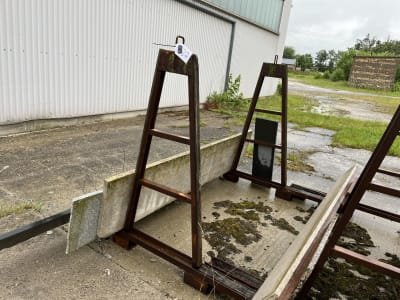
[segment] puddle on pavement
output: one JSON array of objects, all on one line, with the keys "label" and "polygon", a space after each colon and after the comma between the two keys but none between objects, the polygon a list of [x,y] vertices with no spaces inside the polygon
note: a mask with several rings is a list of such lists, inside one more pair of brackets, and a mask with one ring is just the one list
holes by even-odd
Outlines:
[{"label": "puddle on pavement", "polygon": [[333,96],[325,95],[315,95],[311,97],[318,101],[318,106],[314,107],[310,110],[315,113],[340,116],[344,116],[356,119],[375,121],[381,121],[386,122],[390,120],[392,116],[388,114],[382,113],[377,111],[376,107],[372,104],[365,101],[356,101]]}]

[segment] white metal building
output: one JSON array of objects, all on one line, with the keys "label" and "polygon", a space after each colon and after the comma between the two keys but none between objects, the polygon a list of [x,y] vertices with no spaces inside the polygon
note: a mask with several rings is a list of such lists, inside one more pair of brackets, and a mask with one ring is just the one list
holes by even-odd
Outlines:
[{"label": "white metal building", "polygon": [[[187,46],[198,55],[200,70],[200,97],[203,102],[212,91],[223,91],[229,73],[242,76],[241,89],[246,97],[252,95],[262,62],[273,62],[275,54],[282,55],[292,0],[210,0],[206,1],[172,0],[0,0],[0,125],[10,124],[41,119],[59,119],[130,112],[146,109],[159,46],[154,44],[174,44],[176,34],[185,36]],[[168,74],[161,104],[164,108],[187,104],[187,82],[178,76]],[[270,83],[264,87],[263,94],[272,93],[274,85]]]}]

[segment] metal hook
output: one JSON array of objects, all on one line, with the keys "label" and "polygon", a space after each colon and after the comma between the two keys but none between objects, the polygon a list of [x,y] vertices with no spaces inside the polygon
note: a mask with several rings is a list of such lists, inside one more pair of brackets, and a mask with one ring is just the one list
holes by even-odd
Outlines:
[{"label": "metal hook", "polygon": [[178,35],[176,38],[175,44],[178,44],[178,40],[181,39],[182,39],[182,44],[185,44],[185,38],[182,36]]},{"label": "metal hook", "polygon": [[278,60],[278,55],[275,55],[274,62],[274,64],[277,64]]}]

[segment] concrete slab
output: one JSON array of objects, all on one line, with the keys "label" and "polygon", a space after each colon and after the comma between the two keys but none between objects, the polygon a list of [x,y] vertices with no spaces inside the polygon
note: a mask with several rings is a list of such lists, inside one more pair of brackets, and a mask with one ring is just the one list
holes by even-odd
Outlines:
[{"label": "concrete slab", "polygon": [[71,215],[68,229],[66,255],[95,240],[97,236],[98,221],[101,201],[103,197],[103,191],[98,191],[96,192],[90,193],[74,199],[72,203]]},{"label": "concrete slab", "polygon": [[[111,177],[105,180],[104,187],[104,195],[101,206],[99,223],[97,235],[101,238],[105,238],[122,229],[124,224],[127,209],[132,193],[132,185],[135,174],[134,170]],[[201,146],[201,159],[200,184],[202,185],[220,176],[229,170],[231,166],[233,156],[237,148],[241,134],[237,134],[206,145]],[[158,161],[147,166],[145,176],[148,179],[165,185],[184,192],[190,192],[190,162],[189,152],[186,152]],[[175,199],[146,188],[143,188],[137,211],[136,221],[140,220],[164,206],[175,200]]]},{"label": "concrete slab", "polygon": [[65,300],[70,299],[144,299],[177,299],[166,291],[160,289],[156,281],[145,281],[140,276],[139,270],[127,270],[123,267],[115,263],[100,252],[94,251],[89,247],[84,247],[70,255],[65,255],[65,234],[62,229],[57,229],[50,235],[46,234],[36,237],[27,242],[18,245],[13,248],[2,251],[0,257],[0,300],[7,300],[13,299],[17,300],[32,299],[36,300],[49,299]]}]

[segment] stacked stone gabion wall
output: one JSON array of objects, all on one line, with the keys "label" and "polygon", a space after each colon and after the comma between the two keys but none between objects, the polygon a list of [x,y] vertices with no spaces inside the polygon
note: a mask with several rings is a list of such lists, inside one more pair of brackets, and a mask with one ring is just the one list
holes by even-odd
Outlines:
[{"label": "stacked stone gabion wall", "polygon": [[365,56],[358,56],[354,58],[352,68],[349,79],[349,83],[353,86],[360,87],[378,89],[391,89],[394,84],[397,67],[400,63],[400,57],[387,57]]}]

